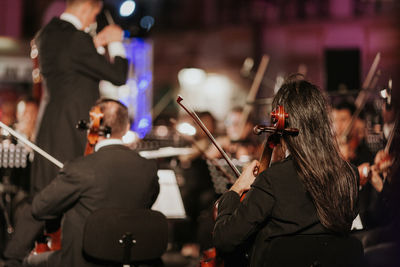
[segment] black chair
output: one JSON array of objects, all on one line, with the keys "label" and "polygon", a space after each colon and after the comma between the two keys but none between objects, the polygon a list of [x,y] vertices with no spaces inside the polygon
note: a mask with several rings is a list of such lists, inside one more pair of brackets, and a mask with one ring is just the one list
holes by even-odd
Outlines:
[{"label": "black chair", "polygon": [[360,241],[353,237],[343,237],[327,235],[316,236],[312,235],[299,235],[295,236],[289,236],[279,237],[272,239],[268,249],[267,257],[264,266],[273,267],[283,267],[287,266],[308,267],[357,267],[365,266],[363,247]]},{"label": "black chair", "polygon": [[166,217],[161,212],[150,210],[133,210],[133,211],[118,209],[102,209],[92,213],[86,220],[83,239],[83,251],[85,258],[92,262],[100,265],[117,266],[125,265],[142,266],[162,266],[161,256],[166,250],[168,239],[168,226]]}]

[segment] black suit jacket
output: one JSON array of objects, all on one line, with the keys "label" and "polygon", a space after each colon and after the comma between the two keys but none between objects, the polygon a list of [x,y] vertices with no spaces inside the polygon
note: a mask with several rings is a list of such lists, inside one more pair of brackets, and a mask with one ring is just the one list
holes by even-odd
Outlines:
[{"label": "black suit jacket", "polygon": [[225,252],[231,252],[240,245],[245,243],[250,238],[254,238],[253,249],[251,253],[251,266],[262,266],[268,249],[269,242],[272,238],[285,235],[308,234],[330,234],[329,230],[324,227],[319,221],[316,210],[310,195],[305,189],[295,169],[291,156],[283,161],[274,164],[268,169],[260,174],[256,179],[242,202],[238,194],[233,191],[226,192],[220,199],[218,209],[218,215],[214,230],[214,243],[217,248]]},{"label": "black suit jacket", "polygon": [[[111,64],[104,56],[97,53],[90,35],[77,29],[69,22],[55,18],[38,33],[36,40],[39,51],[40,68],[45,82],[48,102],[43,115],[36,140],[37,145],[62,162],[73,159],[79,156],[83,155],[86,142],[86,134],[74,128],[78,121],[84,119],[88,122],[89,112],[91,107],[99,97],[99,80],[107,80],[116,85],[122,85],[126,81],[128,65],[127,60],[117,56]],[[36,193],[46,186],[57,174],[58,168],[37,153],[32,168],[32,192]]]},{"label": "black suit jacket", "polygon": [[64,167],[50,184],[35,197],[32,206],[32,212],[34,217],[41,220],[54,218],[64,214],[62,225],[62,250],[56,252],[50,257],[49,266],[77,266],[81,267],[88,266],[94,266],[85,261],[82,255],[82,240],[85,221],[89,214],[97,209],[106,208],[141,209],[150,208],[156,199],[159,189],[156,164],[152,161],[141,158],[137,153],[122,145],[110,145],[102,148],[93,154],[73,160]]}]

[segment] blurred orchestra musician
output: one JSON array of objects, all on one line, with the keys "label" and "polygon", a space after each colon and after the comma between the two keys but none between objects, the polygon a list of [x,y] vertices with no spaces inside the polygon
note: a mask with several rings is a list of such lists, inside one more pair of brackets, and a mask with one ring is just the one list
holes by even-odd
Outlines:
[{"label": "blurred orchestra musician", "polygon": [[[14,129],[28,139],[28,140],[33,141],[35,137],[35,128],[38,111],[38,105],[36,101],[32,98],[23,98],[17,103],[16,110],[16,122],[13,126]],[[20,187],[25,193],[29,193],[30,189],[30,172],[32,156],[32,151],[28,146],[24,146],[27,151],[29,152],[27,160],[27,168],[15,169],[13,172],[13,177],[14,183]]]},{"label": "blurred orchestra musician", "polygon": [[17,132],[25,136],[29,140],[34,140],[35,138],[34,134],[36,121],[38,113],[38,105],[36,101],[32,98],[25,98],[27,99],[22,99],[17,103],[16,114],[16,122],[14,128]]},{"label": "blurred orchestra musician", "polygon": [[394,108],[385,103],[382,110],[383,128],[383,135],[386,145],[384,149],[379,150],[375,157],[373,164],[366,162],[358,166],[362,186],[370,188],[371,200],[367,211],[364,215],[367,224],[364,230],[355,234],[362,242],[365,248],[365,252],[366,258],[370,266],[398,266],[400,262],[397,255],[400,251],[400,236],[395,233],[400,233],[400,214],[398,204],[398,194],[400,190],[399,168],[398,155],[400,141],[398,131],[398,124],[395,123],[396,117],[396,113]]},{"label": "blurred orchestra musician", "polygon": [[[365,230],[354,234],[363,242],[365,250],[366,259],[370,266],[399,266],[400,262],[398,255],[400,251],[400,228],[399,195],[400,190],[399,167],[398,157],[392,153],[391,156],[384,150],[380,150],[376,155],[373,166],[360,165],[359,169],[361,176],[365,175],[364,179],[368,179],[368,184],[371,184],[374,193],[374,197],[368,213],[369,225]],[[398,137],[395,142],[399,142]],[[398,143],[394,145],[398,146]],[[395,149],[398,151],[398,147]]]},{"label": "blurred orchestra musician", "polygon": [[[30,183],[31,149],[18,141],[5,131],[2,131],[1,152],[3,161],[0,170],[0,181],[2,188],[0,191],[0,196],[4,202],[4,207],[2,204],[3,214],[1,221],[3,224],[3,217],[7,225],[7,235],[11,234],[15,220],[18,216],[29,192],[30,188]],[[20,134],[32,141],[34,130],[38,107],[36,102],[32,98],[24,97],[16,103],[14,102],[8,102],[5,112],[7,118],[2,117],[4,123],[11,126]],[[9,237],[7,238],[2,238],[1,253]],[[7,153],[8,157],[6,157],[3,153]],[[3,213],[7,211],[7,215]],[[9,219],[5,219],[6,215]],[[3,163],[6,159],[6,164]]]},{"label": "blurred orchestra musician", "polygon": [[[295,76],[288,79],[281,87],[274,98],[273,107],[281,105],[289,115],[287,125],[299,129],[298,136],[284,136],[280,138],[281,148],[287,158],[276,162],[255,177],[254,168],[260,166],[259,161],[253,161],[244,171],[228,192],[224,193],[219,200],[218,214],[214,230],[214,240],[216,248],[228,253],[244,245],[250,238],[254,237],[250,254],[250,266],[268,266],[268,262],[270,243],[276,238],[287,236],[320,235],[347,236],[350,232],[352,222],[357,214],[358,174],[354,166],[352,166],[341,157],[332,132],[326,102],[318,88],[310,83]],[[292,259],[293,266],[307,266],[301,264],[303,258]],[[240,197],[246,190],[249,190],[241,202]],[[286,247],[282,255],[290,255]],[[301,248],[290,248],[295,251]]]},{"label": "blurred orchestra musician", "polygon": [[15,103],[12,101],[5,101],[1,103],[0,108],[0,118],[3,123],[9,126],[13,125],[14,121],[15,123],[16,115],[16,110]]},{"label": "blurred orchestra musician", "polygon": [[[210,141],[207,136],[196,123],[196,133],[194,137],[192,147],[194,151],[191,155],[184,155],[179,157],[185,181],[182,187],[182,197],[186,212],[189,218],[189,223],[188,228],[183,238],[186,243],[182,247],[181,253],[185,256],[190,256],[196,259],[199,255],[199,250],[204,248],[207,244],[211,244],[211,234],[212,226],[209,226],[208,221],[212,224],[211,215],[207,216],[209,210],[216,199],[216,195],[214,191],[213,184],[207,164],[203,154],[209,145]],[[216,127],[216,121],[212,114],[206,111],[196,113],[200,119],[211,133],[214,134]],[[201,230],[205,227],[210,230]]]},{"label": "blurred orchestra musician", "polygon": [[[358,118],[355,119],[352,129],[351,128],[347,136],[344,135],[346,130],[352,122],[352,115],[355,110],[355,106],[349,102],[341,102],[334,106],[332,112],[333,126],[342,156],[346,160],[357,166],[364,164],[373,164],[374,156],[367,146],[364,138],[366,131],[364,122]],[[376,197],[376,192],[371,183],[366,183],[364,186],[361,180],[359,191],[359,216],[361,224],[357,227],[367,230],[376,226],[376,223],[374,217],[374,205]]]},{"label": "blurred orchestra musician", "polygon": [[[252,132],[254,124],[254,118],[250,116],[244,124],[244,128],[242,130],[240,127],[242,118],[243,108],[241,107],[234,107],[229,113],[226,118],[225,123],[226,135],[218,137],[217,140],[218,144],[220,144],[223,149],[234,158],[247,162],[253,158],[249,158],[250,155],[255,155],[258,145],[256,136]],[[206,152],[210,158],[221,158],[219,151],[215,147],[211,145]]]},{"label": "blurred orchestra musician", "polygon": [[103,208],[113,208],[133,210],[138,209],[150,209],[159,194],[159,188],[156,163],[141,157],[135,152],[123,145],[122,138],[129,128],[128,109],[118,101],[107,99],[100,99],[96,104],[104,115],[100,125],[112,129],[109,137],[100,134],[93,154],[79,157],[67,163],[50,184],[34,197],[32,205],[32,215],[39,220],[49,219],[64,215],[62,227],[62,245],[61,250],[29,255],[25,262],[27,266],[99,266],[85,260],[82,251],[82,237],[86,218],[94,211]]},{"label": "blurred orchestra musician", "polygon": [[[366,128],[363,120],[359,118],[352,118],[353,114],[356,108],[354,104],[345,101],[334,105],[332,112],[332,118],[334,131],[339,144],[340,151],[344,158],[352,163],[357,166],[364,162],[373,162],[373,155],[366,144],[365,141]],[[346,131],[350,124],[351,128],[347,134]],[[352,119],[355,121],[352,124]]]}]

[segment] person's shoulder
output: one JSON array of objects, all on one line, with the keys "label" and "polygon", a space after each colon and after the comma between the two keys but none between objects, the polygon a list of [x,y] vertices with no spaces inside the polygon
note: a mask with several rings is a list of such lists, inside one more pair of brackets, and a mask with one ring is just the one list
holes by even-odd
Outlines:
[{"label": "person's shoulder", "polygon": [[290,171],[291,171],[294,169],[293,160],[291,156],[289,156],[284,159],[277,162],[272,163],[268,169],[264,172],[266,176],[272,177],[277,176],[281,176],[283,172],[284,173]]},{"label": "person's shoulder", "polygon": [[98,151],[102,153],[93,153],[101,157],[110,157],[114,158],[120,156],[129,157],[137,163],[143,166],[156,165],[156,161],[155,160],[147,159],[141,156],[140,155],[137,151],[133,150],[128,147],[124,145],[121,145],[117,144],[119,145],[115,145],[105,146]]},{"label": "person's shoulder", "polygon": [[73,32],[78,31],[72,24],[57,17],[55,17],[51,19],[49,23],[48,23],[43,27],[42,31],[46,32],[49,31],[59,31],[59,33],[63,33],[64,34],[67,32]]},{"label": "person's shoulder", "polygon": [[94,174],[92,166],[90,157],[86,156],[80,156],[75,158],[64,163],[64,165],[60,172],[63,173],[67,174],[67,176],[76,177],[92,177]]},{"label": "person's shoulder", "polygon": [[294,166],[293,160],[290,156],[282,160],[271,164],[270,167],[263,171],[260,175],[260,179],[264,180],[263,184],[264,183],[269,184],[267,185],[272,186],[275,184],[287,183],[287,179],[292,179],[293,177],[297,177],[297,173]]}]

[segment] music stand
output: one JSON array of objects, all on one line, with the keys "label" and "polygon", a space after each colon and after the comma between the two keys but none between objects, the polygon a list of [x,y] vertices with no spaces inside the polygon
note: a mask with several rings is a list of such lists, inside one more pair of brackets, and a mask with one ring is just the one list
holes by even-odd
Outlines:
[{"label": "music stand", "polygon": [[182,199],[176,179],[174,171],[165,169],[163,170],[158,170],[158,174],[160,187],[160,192],[155,202],[152,207],[153,210],[159,211],[165,215],[168,219],[185,219],[186,215]]},{"label": "music stand", "polygon": [[0,168],[3,168],[5,171],[2,176],[2,180],[0,183],[0,209],[2,209],[7,229],[7,233],[9,234],[13,233],[14,230],[12,226],[10,218],[11,216],[11,195],[17,193],[18,187],[12,184],[11,183],[11,170],[15,168],[27,168],[27,162],[28,152],[24,145],[11,143],[11,141],[6,139],[0,145]]},{"label": "music stand", "polygon": [[[215,192],[218,194],[222,194],[229,190],[230,186],[232,185],[228,178],[218,169],[214,162],[207,160],[207,164],[213,184]],[[233,177],[235,177],[235,174],[226,162],[225,159],[219,159],[215,161],[219,166],[225,169],[225,171]],[[243,165],[244,163],[236,159],[232,159],[232,161],[239,170],[240,171],[242,171]]]}]

